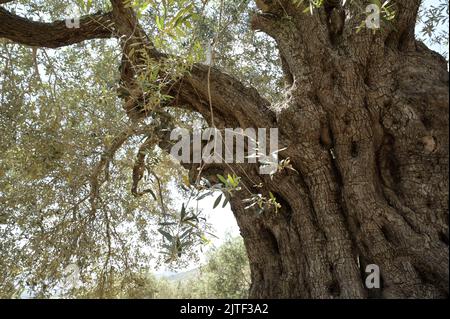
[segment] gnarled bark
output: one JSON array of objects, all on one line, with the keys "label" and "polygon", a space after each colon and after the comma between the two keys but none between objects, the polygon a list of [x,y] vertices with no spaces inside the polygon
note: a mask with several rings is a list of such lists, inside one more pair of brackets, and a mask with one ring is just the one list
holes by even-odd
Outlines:
[{"label": "gnarled bark", "polygon": [[[283,136],[282,144],[288,148],[282,155],[290,158],[299,175],[289,174],[272,181],[264,180],[268,190],[277,195],[283,204],[282,213],[261,219],[244,211],[240,203],[233,201],[233,207],[244,237],[251,263],[253,282],[251,293],[252,297],[352,297],[443,297],[448,295],[448,76],[446,61],[414,39],[413,29],[418,2],[404,7],[397,20],[397,29],[388,29],[373,33],[356,34],[348,26],[338,36],[320,20],[320,15],[284,21],[265,13],[254,18],[253,25],[274,37],[286,62],[285,72],[293,79],[286,102],[277,112],[277,124]],[[364,272],[366,264],[376,264],[381,268],[382,288],[375,291],[364,288]],[[297,9],[284,1],[284,10],[296,17]],[[277,15],[277,5],[264,9]]]}]

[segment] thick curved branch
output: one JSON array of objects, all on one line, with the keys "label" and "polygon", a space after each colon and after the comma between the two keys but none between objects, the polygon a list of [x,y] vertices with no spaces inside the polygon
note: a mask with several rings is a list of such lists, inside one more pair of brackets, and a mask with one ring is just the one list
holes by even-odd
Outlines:
[{"label": "thick curved branch", "polygon": [[[210,71],[208,66],[200,64],[196,64],[188,75],[183,78],[179,84],[173,85],[169,94],[175,97],[173,106],[183,106],[200,113],[211,124],[219,128],[236,127],[246,128],[251,127],[255,128],[260,127],[274,127],[276,120],[275,114],[270,108],[270,103],[265,99],[261,97],[256,89],[252,87],[246,87],[237,79],[223,72],[220,69],[212,67]],[[210,104],[212,105],[214,116],[214,123],[211,123]]]},{"label": "thick curved branch", "polygon": [[121,36],[120,40],[123,54],[120,68],[121,74],[119,95],[124,101],[124,108],[131,119],[136,121],[148,114],[141,108],[145,103],[145,94],[136,79],[138,76],[146,73],[147,58],[153,58],[158,59],[160,54],[155,48],[141,25],[132,7],[126,5],[123,0],[111,0],[113,18],[117,31]]},{"label": "thick curved branch", "polygon": [[68,28],[65,20],[57,21],[50,23],[45,23],[29,20],[14,14],[0,7],[0,38],[5,38],[17,43],[32,46],[40,47],[57,48],[93,39],[110,38],[114,36],[112,25],[112,13],[99,13],[81,17],[80,19],[79,28]]}]

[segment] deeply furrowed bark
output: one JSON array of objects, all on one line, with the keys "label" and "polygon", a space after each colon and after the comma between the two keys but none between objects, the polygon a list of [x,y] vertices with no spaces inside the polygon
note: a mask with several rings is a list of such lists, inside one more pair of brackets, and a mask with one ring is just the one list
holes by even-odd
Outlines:
[{"label": "deeply furrowed bark", "polygon": [[[356,35],[354,31],[331,34],[316,17],[306,17],[285,21],[266,15],[254,17],[254,26],[268,33],[277,41],[288,77],[293,79],[286,101],[277,112],[277,124],[282,134],[281,144],[288,148],[281,156],[289,157],[299,174],[285,174],[272,181],[265,179],[266,188],[276,194],[284,207],[278,215],[259,217],[244,211],[239,199],[233,200],[232,205],[248,250],[252,272],[251,297],[361,298],[366,297],[427,298],[446,297],[448,293],[448,75],[446,61],[414,39],[411,21],[415,20],[415,11],[399,13],[397,31],[386,30],[373,34]],[[369,264],[377,264],[381,269],[382,288],[373,290],[364,287],[365,266]],[[295,9],[286,4],[283,9],[295,15]]]},{"label": "deeply furrowed bark", "polygon": [[[176,97],[171,106],[188,107],[210,120],[210,107],[214,108],[214,125],[219,128],[234,127],[279,127],[280,134],[281,157],[290,159],[296,171],[284,170],[271,177],[259,174],[257,165],[231,166],[253,192],[266,195],[271,191],[282,206],[278,213],[268,210],[261,215],[246,209],[242,200],[250,195],[244,191],[231,199],[231,206],[243,236],[250,262],[252,281],[250,296],[256,298],[436,298],[448,296],[448,76],[446,61],[414,39],[414,25],[420,0],[396,1],[398,15],[393,24],[373,33],[366,30],[356,34],[357,19],[339,20],[343,13],[336,1],[326,1],[325,7],[312,16],[305,14],[290,1],[256,1],[262,12],[253,18],[252,25],[274,38],[278,45],[288,88],[285,101],[274,108],[253,89],[245,87],[236,80],[214,68],[198,65],[178,84],[172,86],[171,94]],[[381,289],[368,289],[365,285],[365,267],[373,263],[380,267],[382,282]],[[122,1],[114,0],[116,29],[126,34],[134,27],[121,28],[122,11],[116,10]],[[230,167],[217,164],[203,170],[204,174],[231,173]],[[12,39],[19,42],[20,35],[13,34]]]}]

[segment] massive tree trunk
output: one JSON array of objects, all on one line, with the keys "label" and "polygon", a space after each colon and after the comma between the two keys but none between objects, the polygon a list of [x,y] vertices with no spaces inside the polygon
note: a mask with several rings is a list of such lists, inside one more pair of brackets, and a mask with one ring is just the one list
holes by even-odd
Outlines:
[{"label": "massive tree trunk", "polygon": [[[211,123],[211,109],[214,113],[214,125],[219,128],[234,127],[278,127],[280,132],[281,158],[289,158],[295,170],[283,170],[272,177],[258,174],[258,166],[231,167],[253,191],[265,195],[272,192],[282,206],[278,212],[268,210],[261,214],[245,209],[243,201],[249,194],[239,193],[231,199],[231,206],[243,236],[250,261],[252,281],[250,296],[256,298],[363,298],[371,297],[396,298],[428,298],[447,297],[449,288],[448,245],[448,76],[446,60],[414,39],[414,29],[419,0],[397,1],[397,16],[394,22],[375,32],[367,30],[356,33],[355,28],[360,22],[355,13],[348,9],[346,23],[334,21],[336,10],[342,10],[330,1],[314,15],[305,14],[290,1],[256,1],[263,11],[253,17],[252,27],[265,32],[277,41],[286,79],[287,91],[284,102],[273,107],[253,89],[245,87],[235,79],[214,68],[198,65],[179,84],[171,87],[171,92],[176,98],[171,106],[186,107],[200,113]],[[365,267],[370,264],[378,264],[381,274],[381,289],[368,289],[365,285]],[[231,172],[228,166],[213,165],[211,172]],[[14,41],[28,44],[17,32],[8,37]],[[0,36],[9,36],[2,28],[3,19],[0,23]],[[115,23],[118,31],[120,22],[116,14]],[[99,29],[99,37],[106,35]]]},{"label": "massive tree trunk", "polygon": [[[414,39],[414,24],[418,1],[407,1],[408,5],[398,11],[396,30],[383,30],[373,34],[355,34],[353,24],[346,25],[343,30],[336,33],[327,24],[327,10],[322,11],[319,16],[305,17],[286,4],[285,8],[295,18],[288,22],[265,15],[254,17],[253,25],[271,35],[278,43],[289,87],[286,102],[276,110],[276,123],[282,135],[281,144],[288,149],[282,155],[289,158],[299,173],[285,173],[272,180],[253,175],[251,181],[263,181],[267,191],[272,191],[282,203],[282,212],[261,218],[246,212],[238,198],[231,204],[246,244],[252,271],[251,297],[361,298],[368,297],[448,297],[448,75],[446,61]],[[370,263],[381,267],[382,289],[370,290],[364,286],[365,268]],[[273,6],[266,9],[275,13],[277,8]]]},{"label": "massive tree trunk", "polygon": [[[280,128],[280,146],[288,148],[280,155],[290,159],[297,172],[287,171],[277,174],[273,179],[259,175],[256,167],[246,169],[245,174],[237,169],[248,186],[263,183],[264,188],[255,190],[265,195],[271,191],[282,205],[281,212],[266,212],[261,216],[244,209],[245,194],[232,199],[232,207],[246,245],[252,272],[251,297],[260,298],[300,297],[304,298],[427,297],[443,297],[448,295],[448,78],[446,61],[414,39],[414,24],[419,1],[409,1],[408,6],[399,9],[395,29],[355,34],[355,24],[348,23],[342,31],[334,32],[328,22],[328,10],[320,11],[320,15],[308,16],[286,2],[283,8],[293,19],[278,19],[279,2],[263,7],[267,12],[253,17],[253,27],[265,31],[277,41],[288,86],[285,102],[273,108],[276,118],[268,116],[259,119],[255,110],[243,98],[231,94],[225,98],[231,107],[219,109],[221,120],[214,123],[219,127],[274,127]],[[366,266],[370,263],[380,267],[382,284],[380,289],[365,288]],[[226,81],[214,78],[213,86],[223,98],[230,86]],[[190,100],[196,109],[208,116],[207,107]],[[201,84],[188,91],[201,92]],[[265,107],[255,97],[253,104]],[[239,101],[242,111],[231,101]]]},{"label": "massive tree trunk", "polygon": [[[278,19],[279,3],[264,6],[265,13],[253,17],[253,27],[265,31],[277,41],[288,87],[285,102],[266,112],[266,104],[254,93],[215,73],[211,76],[216,127],[279,127],[282,158],[289,158],[297,172],[286,170],[271,177],[259,175],[257,167],[234,168],[247,185],[265,185],[253,190],[264,195],[273,192],[282,206],[278,214],[269,211],[261,215],[244,209],[245,193],[234,198],[231,204],[247,248],[252,274],[251,298],[336,298],[395,297],[399,298],[444,297],[448,295],[448,77],[446,61],[414,39],[414,23],[419,1],[409,1],[409,5],[399,10],[395,28],[355,34],[355,20],[336,33],[329,24],[328,10],[320,11],[320,15],[308,16],[286,2],[283,9],[291,15],[292,19]],[[190,78],[181,95],[189,105],[209,119],[207,96],[205,72],[198,71]],[[369,289],[365,286],[366,268],[370,263],[380,267],[382,284],[380,289]],[[226,173],[233,173],[224,166]]]}]

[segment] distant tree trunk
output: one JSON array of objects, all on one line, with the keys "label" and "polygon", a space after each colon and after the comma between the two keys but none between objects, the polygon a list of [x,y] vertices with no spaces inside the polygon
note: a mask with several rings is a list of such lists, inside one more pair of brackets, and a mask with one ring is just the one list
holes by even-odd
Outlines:
[{"label": "distant tree trunk", "polygon": [[[250,298],[365,298],[369,297],[398,298],[428,298],[447,297],[449,289],[448,248],[448,76],[446,60],[414,39],[414,28],[420,0],[392,1],[397,7],[396,19],[375,32],[369,30],[355,31],[361,20],[351,7],[345,13],[339,6],[339,1],[325,1],[325,6],[312,15],[306,14],[290,0],[256,0],[262,12],[252,18],[252,27],[265,32],[277,41],[286,80],[287,92],[284,102],[274,107],[258,95],[255,89],[245,87],[234,78],[208,66],[198,65],[177,85],[171,86],[170,94],[176,97],[170,106],[185,107],[200,113],[217,127],[265,128],[278,127],[280,132],[280,147],[287,147],[280,157],[290,159],[294,170],[284,170],[272,177],[258,174],[258,167],[248,165],[244,172],[236,168],[244,183],[265,196],[271,191],[282,206],[278,212],[267,211],[260,215],[251,210],[245,210],[243,200],[249,195],[242,191],[233,197],[231,205],[243,236],[250,262],[252,280]],[[20,43],[56,47],[78,42],[82,39],[110,37],[108,30],[82,23],[81,29],[65,31],[42,24],[32,24],[0,10],[0,35]],[[101,15],[102,19],[113,19],[118,33],[131,36],[137,24],[132,12],[119,0],[112,0],[113,14]],[[381,274],[381,289],[368,289],[365,285],[365,267],[370,264],[378,264]],[[213,176],[218,172],[231,172],[228,166],[209,167]],[[130,73],[122,81],[131,83],[134,75]],[[159,58],[152,48],[149,53]]]}]

